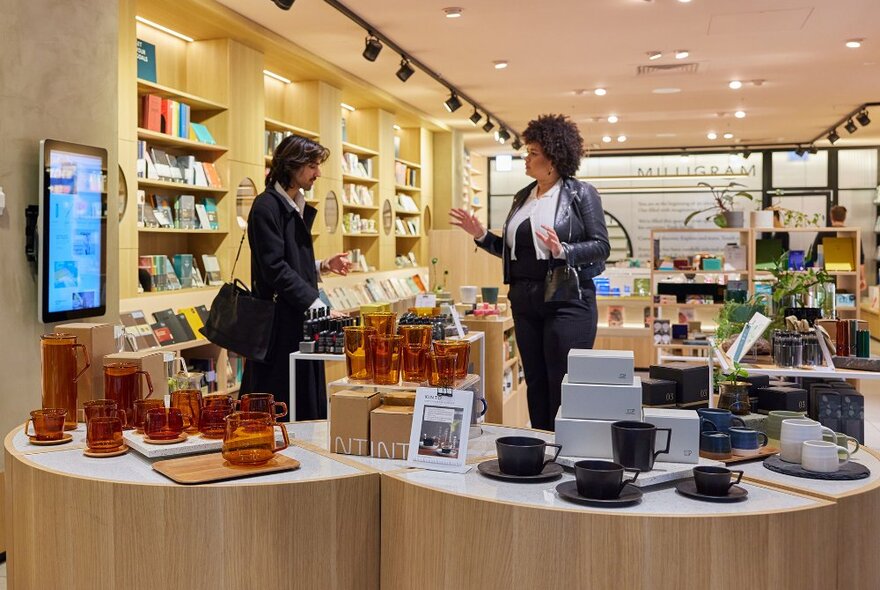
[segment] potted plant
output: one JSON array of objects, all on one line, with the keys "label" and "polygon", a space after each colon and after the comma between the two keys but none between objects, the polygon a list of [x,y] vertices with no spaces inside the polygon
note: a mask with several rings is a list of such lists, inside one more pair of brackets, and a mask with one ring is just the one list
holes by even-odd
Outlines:
[{"label": "potted plant", "polygon": [[748,393],[751,384],[743,379],[748,376],[747,372],[738,362],[734,362],[732,370],[724,375],[724,378],[719,381],[718,384],[720,394],[718,404],[718,408],[730,410],[733,415],[748,415],[751,411],[750,401]]},{"label": "potted plant", "polygon": [[743,227],[744,221],[744,211],[733,211],[733,203],[735,198],[740,197],[753,200],[752,195],[745,191],[736,191],[737,187],[745,188],[741,183],[731,182],[725,187],[714,187],[704,182],[699,182],[698,186],[708,188],[714,200],[714,204],[710,207],[690,213],[683,222],[686,226],[695,216],[708,213],[704,220],[711,220],[720,228],[733,227]]}]

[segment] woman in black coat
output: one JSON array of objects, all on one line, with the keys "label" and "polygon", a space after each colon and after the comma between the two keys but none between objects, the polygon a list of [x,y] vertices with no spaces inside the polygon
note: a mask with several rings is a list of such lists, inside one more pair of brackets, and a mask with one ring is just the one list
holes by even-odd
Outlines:
[{"label": "woman in black coat", "polygon": [[[318,296],[318,282],[321,271],[346,275],[351,265],[344,252],[318,263],[315,258],[311,235],[311,228],[318,210],[305,202],[303,191],[310,190],[320,174],[320,165],[329,157],[329,151],[318,143],[306,138],[294,135],[284,139],[276,149],[266,182],[266,190],[255,199],[249,215],[247,231],[252,261],[252,291],[256,297],[276,300],[273,326],[254,326],[254,329],[273,330],[273,344],[267,362],[246,361],[240,390],[242,394],[251,392],[272,393],[277,401],[289,402],[289,355],[298,349],[303,336],[304,315],[310,309],[324,306]],[[297,421],[327,418],[327,405],[323,363],[307,362],[296,372],[295,397],[295,414]]]},{"label": "woman in black coat", "polygon": [[[517,342],[525,374],[529,412],[532,428],[555,430],[555,417],[561,401],[561,384],[567,369],[567,354],[571,348],[592,348],[597,331],[597,311],[593,278],[604,270],[610,247],[600,198],[595,188],[574,178],[583,152],[583,141],[575,124],[562,115],[545,115],[530,122],[522,135],[527,151],[525,158],[526,174],[536,180],[516,195],[500,236],[487,231],[473,214],[460,208],[451,210],[451,222],[474,237],[478,246],[503,259],[504,282],[510,285],[508,297],[511,305]],[[549,270],[567,264],[576,269],[580,285],[580,297],[562,301],[545,301],[545,285]]]}]

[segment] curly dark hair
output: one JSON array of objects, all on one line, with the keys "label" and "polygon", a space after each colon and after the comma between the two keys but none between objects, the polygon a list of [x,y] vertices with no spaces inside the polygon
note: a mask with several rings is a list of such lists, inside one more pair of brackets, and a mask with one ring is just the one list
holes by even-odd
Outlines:
[{"label": "curly dark hair", "polygon": [[266,187],[270,188],[278,181],[285,189],[290,187],[292,179],[299,169],[311,163],[323,164],[331,154],[328,149],[315,141],[298,135],[291,135],[284,138],[275,149],[269,172],[266,178]]},{"label": "curly dark hair", "polygon": [[574,176],[580,166],[582,156],[584,152],[584,142],[575,123],[565,115],[556,115],[550,114],[541,116],[529,122],[521,136],[526,144],[533,143],[540,145],[544,153],[562,177],[569,177]]}]

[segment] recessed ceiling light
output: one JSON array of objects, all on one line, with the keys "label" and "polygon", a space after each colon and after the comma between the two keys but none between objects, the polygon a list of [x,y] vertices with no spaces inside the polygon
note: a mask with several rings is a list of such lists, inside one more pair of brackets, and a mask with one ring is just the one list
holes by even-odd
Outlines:
[{"label": "recessed ceiling light", "polygon": [[613,124],[618,122],[619,120],[619,118],[615,115],[611,114],[613,115],[608,116],[607,120],[608,122]]},{"label": "recessed ceiling light", "polygon": [[680,88],[668,87],[663,88],[657,88],[652,90],[652,93],[657,94],[673,94],[682,92]]},{"label": "recessed ceiling light", "polygon": [[678,2],[683,3],[689,3],[692,1],[690,0],[678,0]]},{"label": "recessed ceiling light", "polygon": [[497,61],[493,61],[493,62],[495,69],[504,69],[508,67],[508,61],[504,60],[495,60]]},{"label": "recessed ceiling light", "polygon": [[627,136],[623,135],[619,135],[617,138],[617,141],[621,143],[625,142],[627,140]]},{"label": "recessed ceiling light", "polygon": [[609,143],[613,140],[612,139],[610,136],[606,135],[602,137],[602,141],[605,143]]},{"label": "recessed ceiling light", "polygon": [[737,110],[736,112],[735,110],[734,116],[741,119],[746,117],[746,115],[745,111],[741,110]]},{"label": "recessed ceiling light", "polygon": [[149,20],[139,16],[136,16],[136,21],[166,33],[182,40],[190,43],[194,42],[194,39],[188,36]]},{"label": "recessed ceiling light", "polygon": [[593,93],[597,96],[603,96],[607,94],[607,90],[604,88],[596,88]]},{"label": "recessed ceiling light", "polygon": [[688,50],[676,50],[675,55],[675,59],[681,60],[686,58],[690,55]]},{"label": "recessed ceiling light", "polygon": [[458,7],[447,7],[442,9],[445,14],[446,18],[458,18],[462,16],[462,8]]},{"label": "recessed ceiling light", "polygon": [[708,134],[707,132],[707,137],[709,140],[713,140],[717,139],[717,133],[713,132],[709,132]]},{"label": "recessed ceiling light", "polygon": [[733,133],[729,132],[727,132],[723,134],[723,138],[726,139],[731,139],[734,137]]},{"label": "recessed ceiling light", "polygon": [[401,127],[399,125],[395,124],[393,124],[393,129],[398,132],[401,131]]},{"label": "recessed ceiling light", "polygon": [[859,38],[855,38],[857,39],[851,39],[846,41],[845,45],[849,48],[860,48],[864,40],[865,39]]},{"label": "recessed ceiling light", "polygon": [[648,55],[649,60],[656,60],[661,58],[662,56],[662,52],[658,51],[649,51],[651,52],[647,52],[647,57]]},{"label": "recessed ceiling light", "polygon": [[342,102],[341,101],[340,105],[342,108],[352,112],[353,112],[357,109],[355,107],[346,103]]},{"label": "recessed ceiling light", "polygon": [[741,81],[737,80],[731,80],[728,85],[730,89],[734,89],[735,90],[740,89],[743,85]]},{"label": "recessed ceiling light", "polygon": [[272,78],[286,84],[290,84],[291,80],[287,78],[275,73],[268,70],[264,69],[263,74],[268,77]]}]

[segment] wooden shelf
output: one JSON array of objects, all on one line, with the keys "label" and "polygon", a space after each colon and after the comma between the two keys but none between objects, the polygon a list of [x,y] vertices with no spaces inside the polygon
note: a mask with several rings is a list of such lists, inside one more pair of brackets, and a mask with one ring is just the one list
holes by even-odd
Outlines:
[{"label": "wooden shelf", "polygon": [[369,205],[349,204],[343,203],[342,206],[343,209],[361,210],[370,211],[378,211],[380,206],[373,205]]},{"label": "wooden shelf", "polygon": [[378,238],[380,233],[376,232],[369,232],[351,233],[343,232],[342,235],[343,237],[356,238]]},{"label": "wooden shelf", "polygon": [[395,184],[395,190],[407,192],[421,192],[421,188],[414,186]]},{"label": "wooden shelf", "polygon": [[665,275],[685,274],[704,275],[735,274],[746,274],[750,271],[746,269],[738,269],[736,270],[719,270],[715,271],[695,270],[654,270],[652,274]]},{"label": "wooden shelf", "polygon": [[[748,233],[752,230],[749,228],[683,228],[656,228],[651,230],[652,233]],[[768,231],[776,231],[772,229]]]},{"label": "wooden shelf", "polygon": [[230,232],[223,230],[210,230],[192,229],[166,228],[143,227],[138,229],[138,233],[158,233],[181,234],[227,235]]},{"label": "wooden shelf", "polygon": [[222,111],[227,110],[228,106],[198,96],[152,82],[140,79],[137,80],[138,95],[152,94],[175,100],[185,103],[192,108],[193,111]]},{"label": "wooden shelf", "polygon": [[151,350],[159,350],[173,352],[177,352],[197,348],[213,344],[208,339],[197,339],[195,340],[187,341],[178,343],[161,346]]},{"label": "wooden shelf", "polygon": [[421,169],[421,165],[417,163],[405,160],[399,158],[395,158],[395,162],[398,162],[407,166],[411,168],[417,169]]},{"label": "wooden shelf", "polygon": [[602,302],[641,303],[652,303],[653,299],[651,296],[597,296],[596,298],[597,302]]},{"label": "wooden shelf", "polygon": [[[833,276],[856,276],[860,273],[857,271],[826,271],[827,274]],[[772,271],[766,270],[759,270],[755,269],[754,274],[759,275],[763,275],[772,276]],[[791,273],[805,273],[809,271],[804,270],[802,271],[785,271]]]},{"label": "wooden shelf", "polygon": [[419,239],[423,237],[425,237],[421,235],[396,235],[394,236],[398,239]]},{"label": "wooden shelf", "polygon": [[138,187],[155,188],[161,188],[175,190],[179,190],[185,192],[207,193],[222,194],[228,192],[228,188],[222,187],[218,188],[212,187],[207,187],[188,184],[152,179],[138,178]]},{"label": "wooden shelf", "polygon": [[265,121],[265,125],[267,129],[277,131],[289,131],[299,135],[313,139],[317,139],[319,137],[319,133],[274,119],[266,118]]},{"label": "wooden shelf", "polygon": [[850,227],[822,227],[794,228],[787,228],[783,227],[777,228],[753,228],[755,233],[803,233],[807,232],[811,233],[854,232],[860,228]]},{"label": "wooden shelf", "polygon": [[368,177],[363,177],[352,175],[347,173],[343,173],[342,178],[343,182],[358,184],[369,185],[377,184],[380,181],[376,178]]},{"label": "wooden shelf", "polygon": [[158,291],[154,291],[139,293],[135,297],[157,297],[190,293],[209,291],[213,290],[214,295],[216,295],[216,290],[221,286],[217,285],[209,285],[203,288],[188,288],[172,290]]},{"label": "wooden shelf", "polygon": [[417,211],[410,211],[399,209],[395,209],[395,214],[401,216],[417,217],[421,215],[421,213]]},{"label": "wooden shelf", "polygon": [[201,142],[173,136],[167,134],[138,127],[137,132],[138,139],[147,141],[155,145],[170,147],[184,148],[201,152],[207,152],[224,153],[229,150],[226,146],[215,144],[208,144]]},{"label": "wooden shelf", "polygon": [[377,151],[361,146],[351,143],[343,141],[342,144],[342,151],[345,153],[353,153],[360,156],[372,157],[380,155]]}]

